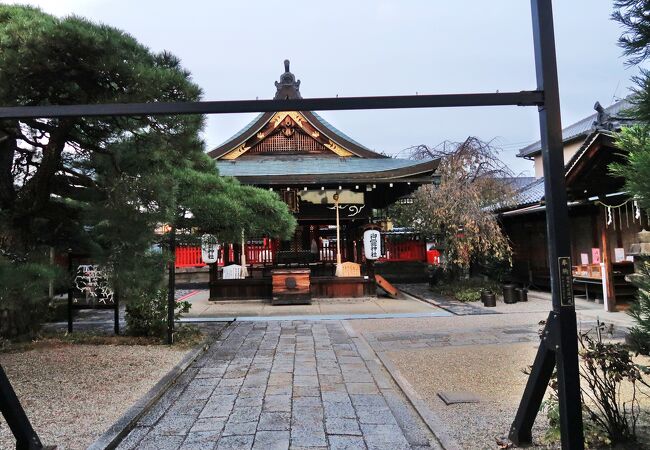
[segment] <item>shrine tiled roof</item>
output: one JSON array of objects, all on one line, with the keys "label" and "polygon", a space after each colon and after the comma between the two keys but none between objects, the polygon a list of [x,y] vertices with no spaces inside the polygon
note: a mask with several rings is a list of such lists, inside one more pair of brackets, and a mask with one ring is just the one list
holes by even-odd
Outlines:
[{"label": "shrine tiled roof", "polygon": [[310,112],[318,121],[318,122],[324,126],[331,132],[335,135],[344,139],[360,147],[369,151],[374,151],[367,147],[357,141],[353,139],[343,132],[331,124],[318,114],[314,112]]},{"label": "shrine tiled roof", "polygon": [[406,159],[384,158],[340,158],[287,155],[281,157],[277,156],[264,158],[250,159],[218,160],[217,165],[219,172],[222,176],[230,176],[242,179],[252,178],[260,180],[283,179],[284,183],[289,183],[294,179],[303,181],[307,178],[312,177],[321,181],[331,180],[338,182],[353,181],[359,179],[368,179],[387,180],[418,176],[426,176],[433,173],[437,167],[439,161],[435,160],[416,161]]},{"label": "shrine tiled roof", "polygon": [[[563,142],[571,141],[578,138],[585,137],[591,133],[597,128],[594,124],[597,120],[598,114],[595,113],[587,117],[576,122],[562,130],[562,134]],[[632,106],[628,98],[624,98],[604,109],[605,114],[616,120],[620,122],[630,121],[622,116],[624,111]],[[518,157],[531,157],[537,154],[541,151],[541,141],[537,141],[519,150]]]}]

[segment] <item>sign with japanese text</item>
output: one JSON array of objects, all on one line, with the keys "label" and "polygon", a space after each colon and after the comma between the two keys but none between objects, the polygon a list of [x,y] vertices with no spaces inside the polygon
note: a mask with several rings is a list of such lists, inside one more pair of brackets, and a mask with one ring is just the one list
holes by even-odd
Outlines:
[{"label": "sign with japanese text", "polygon": [[573,289],[572,264],[570,257],[558,257],[559,267],[559,274],[560,302],[561,306],[574,306]]},{"label": "sign with japanese text", "polygon": [[381,247],[380,242],[381,236],[379,230],[366,230],[363,235],[364,247],[364,252],[365,258],[370,260],[374,260],[378,259],[381,255]]}]

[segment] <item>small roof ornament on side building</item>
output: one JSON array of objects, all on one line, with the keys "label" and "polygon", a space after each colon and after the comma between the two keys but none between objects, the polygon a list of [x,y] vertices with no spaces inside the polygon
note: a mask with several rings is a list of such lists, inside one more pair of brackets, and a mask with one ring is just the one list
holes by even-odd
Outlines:
[{"label": "small roof ornament on side building", "polygon": [[277,90],[274,99],[289,99],[302,98],[299,90],[300,84],[300,80],[296,80],[295,76],[290,71],[290,62],[288,59],[284,61],[285,71],[280,77],[280,82],[274,82]]},{"label": "small roof ornament on side building", "polygon": [[592,128],[596,130],[600,130],[613,131],[619,130],[621,126],[619,121],[614,117],[607,112],[598,101],[594,104],[594,109],[597,113],[596,118],[592,124]]}]

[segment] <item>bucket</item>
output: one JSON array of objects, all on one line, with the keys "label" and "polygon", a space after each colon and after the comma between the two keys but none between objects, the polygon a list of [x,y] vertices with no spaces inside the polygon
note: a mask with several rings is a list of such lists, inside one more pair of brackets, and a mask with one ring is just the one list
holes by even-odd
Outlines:
[{"label": "bucket", "polygon": [[515,285],[511,284],[506,284],[504,285],[503,286],[503,293],[504,303],[509,304],[513,304],[517,302],[517,299],[515,289]]},{"label": "bucket", "polygon": [[523,288],[517,288],[516,291],[517,296],[516,296],[519,302],[527,302],[528,298],[527,297],[527,289]]}]

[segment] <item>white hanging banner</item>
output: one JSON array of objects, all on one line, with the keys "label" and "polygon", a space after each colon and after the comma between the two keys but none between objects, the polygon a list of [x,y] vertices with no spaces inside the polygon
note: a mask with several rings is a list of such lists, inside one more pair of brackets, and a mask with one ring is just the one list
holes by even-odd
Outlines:
[{"label": "white hanging banner", "polygon": [[370,260],[374,260],[378,259],[381,255],[381,247],[380,242],[381,236],[379,230],[366,230],[363,235],[364,247],[364,252],[365,258]]},{"label": "white hanging banner", "polygon": [[201,253],[203,262],[207,264],[211,264],[217,262],[218,258],[219,246],[218,242],[215,236],[207,234],[204,234],[201,238]]}]

